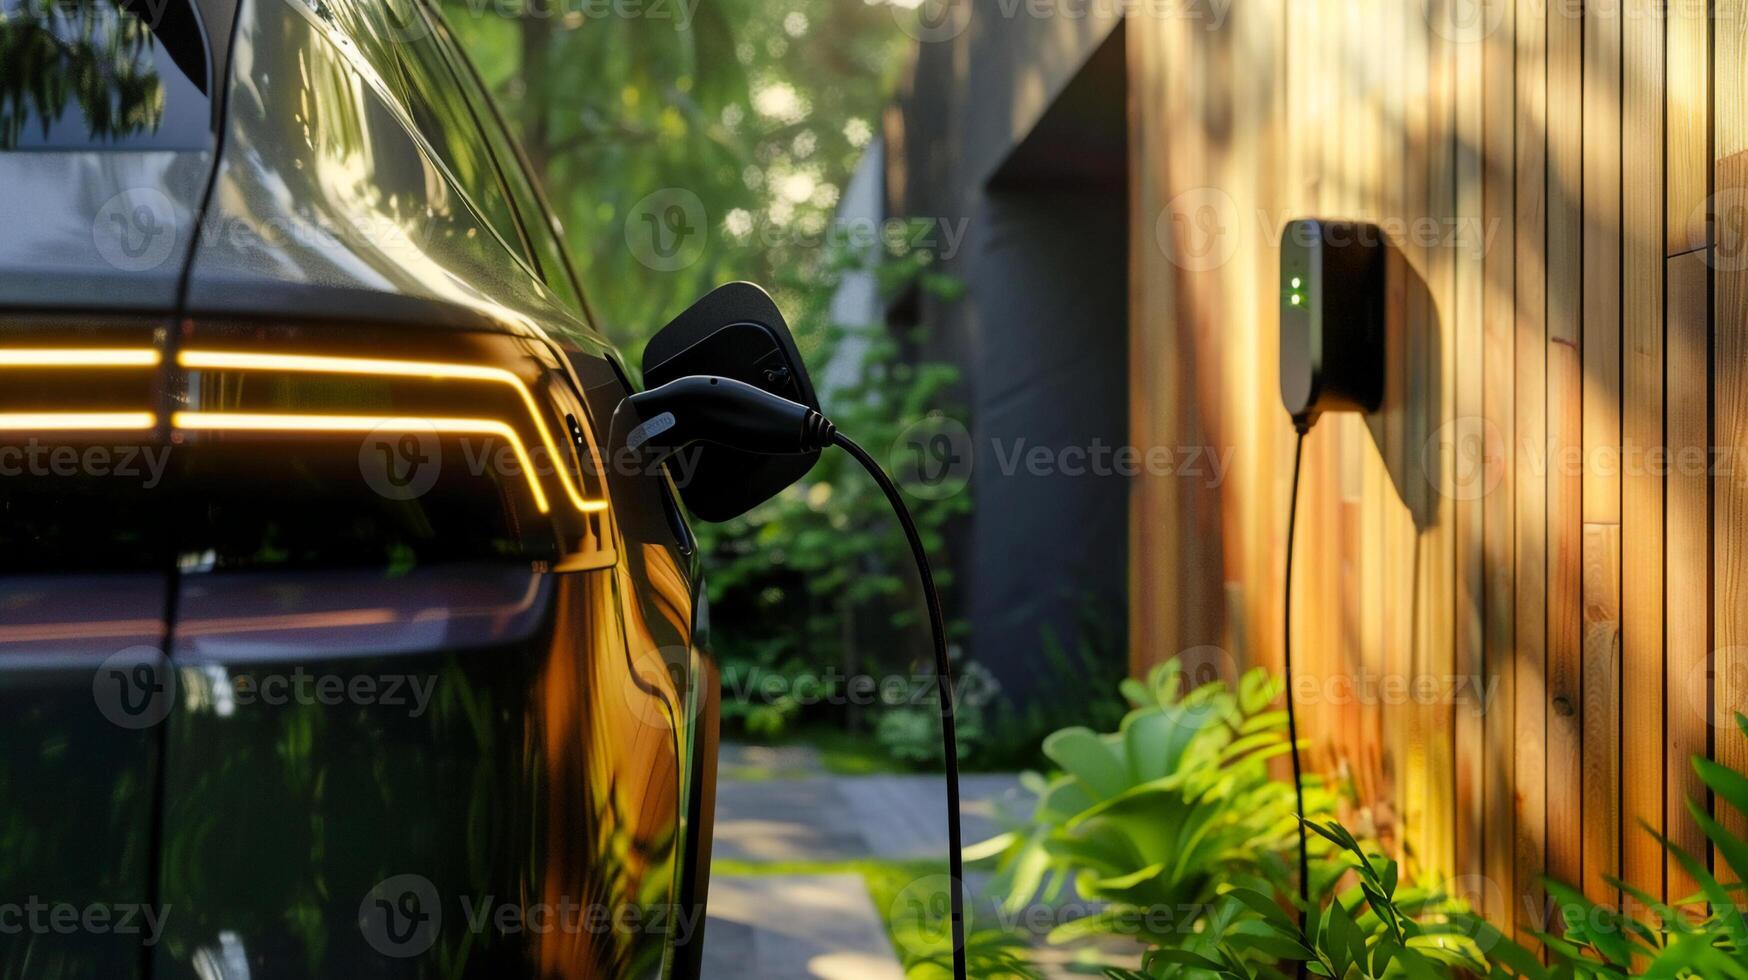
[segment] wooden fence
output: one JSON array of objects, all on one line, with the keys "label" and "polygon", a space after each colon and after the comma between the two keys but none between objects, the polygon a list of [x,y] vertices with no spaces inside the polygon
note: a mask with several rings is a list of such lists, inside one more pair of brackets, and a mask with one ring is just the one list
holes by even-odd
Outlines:
[{"label": "wooden fence", "polygon": [[1276,390],[1277,234],[1289,216],[1368,218],[1391,233],[1389,395],[1376,417],[1327,417],[1307,440],[1293,603],[1301,718],[1320,769],[1349,780],[1358,797],[1353,814],[1424,873],[1459,876],[1497,923],[1522,930],[1540,914],[1544,872],[1610,902],[1609,873],[1655,895],[1686,896],[1692,888],[1641,823],[1704,853],[1683,800],[1706,798],[1686,758],[1703,752],[1748,769],[1748,743],[1726,720],[1748,700],[1748,270],[1748,0],[1184,0],[1129,14],[1133,439],[1140,446],[1208,446],[1234,454],[1222,480],[1150,477],[1135,483],[1131,651],[1136,669],[1190,647],[1214,645],[1242,662],[1280,666],[1285,516],[1294,437]]}]

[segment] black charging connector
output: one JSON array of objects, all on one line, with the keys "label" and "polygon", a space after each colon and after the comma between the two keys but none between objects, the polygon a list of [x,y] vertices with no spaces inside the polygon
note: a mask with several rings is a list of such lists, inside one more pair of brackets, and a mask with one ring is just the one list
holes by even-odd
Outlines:
[{"label": "black charging connector", "polygon": [[[923,541],[898,489],[873,456],[840,431],[817,410],[744,382],[713,376],[683,377],[629,397],[621,404],[621,411],[629,407],[632,418],[623,420],[616,411],[613,425],[615,441],[658,461],[692,443],[705,443],[745,453],[804,456],[835,445],[860,463],[885,495],[905,534],[918,571],[929,615],[941,716],[948,816],[951,933],[955,980],[966,980],[963,852],[954,696],[944,614]],[[617,435],[625,424],[633,425],[620,443]]]},{"label": "black charging connector", "polygon": [[632,395],[627,400],[640,420],[625,436],[624,444],[628,449],[654,452],[659,458],[698,441],[764,455],[803,455],[817,452],[832,444],[836,427],[816,410],[744,382],[713,376],[690,376]]}]

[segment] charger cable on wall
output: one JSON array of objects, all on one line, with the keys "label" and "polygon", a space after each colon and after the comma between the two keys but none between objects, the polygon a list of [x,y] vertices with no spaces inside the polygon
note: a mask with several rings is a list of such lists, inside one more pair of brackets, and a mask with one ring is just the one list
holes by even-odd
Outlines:
[{"label": "charger cable on wall", "polygon": [[[1301,933],[1305,931],[1310,904],[1310,889],[1307,828],[1305,822],[1306,811],[1304,800],[1303,776],[1294,697],[1294,672],[1292,652],[1292,584],[1294,545],[1299,488],[1305,439],[1312,422],[1300,416],[1294,420],[1296,435],[1287,525],[1283,606],[1283,669],[1288,727],[1299,839],[1298,858],[1299,880],[1299,921]],[[1300,963],[1301,976],[1305,966]]]}]

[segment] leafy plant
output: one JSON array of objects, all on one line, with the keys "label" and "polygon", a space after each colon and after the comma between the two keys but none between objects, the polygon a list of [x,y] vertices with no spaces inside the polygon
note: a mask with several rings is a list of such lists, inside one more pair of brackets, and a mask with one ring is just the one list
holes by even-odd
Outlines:
[{"label": "leafy plant", "polygon": [[[1046,738],[1043,751],[1062,771],[1050,780],[1029,772],[1024,781],[1039,797],[1034,813],[1021,827],[970,849],[968,859],[997,859],[1005,909],[1018,912],[1040,894],[1053,902],[1071,879],[1080,897],[1103,904],[1100,912],[1057,926],[1048,936],[1053,943],[1101,933],[1134,935],[1160,947],[1182,946],[1208,927],[1226,883],[1241,879],[1265,888],[1281,887],[1291,878],[1290,858],[1299,846],[1292,785],[1270,778],[1269,761],[1289,751],[1285,713],[1274,706],[1282,687],[1260,668],[1244,674],[1235,689],[1218,680],[1187,691],[1182,664],[1175,658],[1151,672],[1146,684],[1125,684],[1125,692],[1136,705],[1114,733],[1098,734],[1086,728],[1068,728]],[[1312,814],[1326,811],[1330,799],[1318,783],[1307,785],[1306,802]],[[1157,911],[1190,911],[1189,921],[1162,921]]]},{"label": "leafy plant", "polygon": [[1338,821],[1322,823],[1306,819],[1305,825],[1337,850],[1358,882],[1334,895],[1302,926],[1271,896],[1247,887],[1232,888],[1224,897],[1244,909],[1217,939],[1203,942],[1203,949],[1163,948],[1150,952],[1145,963],[1150,972],[1110,971],[1114,980],[1142,980],[1176,975],[1185,968],[1230,980],[1284,976],[1283,963],[1303,963],[1311,976],[1363,980],[1388,977],[1439,978],[1457,975],[1539,977],[1547,975],[1535,957],[1474,915],[1463,902],[1436,889],[1400,888],[1398,863],[1364,846]]},{"label": "leafy plant", "polygon": [[[1741,887],[1721,884],[1701,856],[1695,856],[1647,826],[1667,851],[1700,886],[1700,893],[1670,905],[1613,877],[1605,879],[1650,912],[1651,921],[1643,921],[1591,902],[1579,891],[1559,882],[1546,882],[1548,893],[1558,901],[1564,926],[1562,936],[1538,934],[1560,966],[1577,976],[1722,977],[1748,979],[1748,923],[1732,892]],[[1748,843],[1728,830],[1699,803],[1689,799],[1686,808],[1737,880],[1748,881]],[[1748,817],[1748,777],[1700,755],[1691,763],[1718,803]],[[1748,717],[1737,714],[1737,725],[1748,738]]]}]

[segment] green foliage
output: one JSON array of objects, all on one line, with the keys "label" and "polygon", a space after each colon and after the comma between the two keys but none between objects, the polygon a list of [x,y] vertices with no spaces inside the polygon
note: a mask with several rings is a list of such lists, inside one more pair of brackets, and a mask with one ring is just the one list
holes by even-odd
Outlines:
[{"label": "green foliage", "polygon": [[[1547,881],[1548,894],[1557,901],[1564,927],[1562,936],[1539,935],[1567,976],[1591,977],[1642,976],[1653,977],[1725,977],[1748,980],[1748,921],[1732,892],[1741,886],[1724,886],[1707,867],[1704,857],[1693,855],[1661,835],[1656,835],[1666,850],[1700,885],[1701,892],[1672,906],[1613,877],[1606,880],[1649,913],[1648,922],[1590,902],[1581,892],[1559,882]],[[1697,801],[1687,800],[1688,812],[1705,833],[1717,854],[1739,881],[1748,881],[1748,843],[1728,830]],[[1748,817],[1748,777],[1706,758],[1696,756],[1691,763],[1718,803]],[[1748,736],[1748,717],[1736,715],[1737,726]]]},{"label": "green foliage", "polygon": [[[938,699],[924,705],[900,705],[883,708],[878,714],[874,734],[877,743],[894,759],[912,766],[936,769],[943,766],[941,724]],[[989,741],[984,716],[997,682],[981,663],[955,664],[955,728],[958,759],[963,766],[974,766],[987,752]]]},{"label": "green foliage", "polygon": [[1387,977],[1446,978],[1460,975],[1538,977],[1546,975],[1536,958],[1474,915],[1463,902],[1436,889],[1400,887],[1398,863],[1364,845],[1336,820],[1323,823],[1306,819],[1305,825],[1339,852],[1358,882],[1332,896],[1302,927],[1273,896],[1245,887],[1232,888],[1223,899],[1243,907],[1217,939],[1202,942],[1202,949],[1160,948],[1147,955],[1147,974],[1111,971],[1114,980],[1173,977],[1188,969],[1230,980],[1283,976],[1292,971],[1283,964],[1303,964],[1309,975],[1350,980],[1380,980]]},{"label": "green foliage", "polygon": [[[152,55],[153,43],[150,27],[144,18],[122,15],[112,4],[75,0],[28,0],[7,4],[0,21],[0,111],[0,150],[16,149],[28,136],[43,141],[73,106],[77,106],[73,129],[82,128],[95,138],[117,140],[157,130],[165,113],[165,91]],[[39,132],[25,134],[26,123],[34,123]]]},{"label": "green foliage", "polygon": [[[878,126],[908,43],[887,3],[842,3],[835,0],[648,0],[610,5],[542,0],[442,0],[445,15],[495,91],[556,211],[589,296],[612,338],[635,352],[643,340],[711,287],[739,278],[771,285],[788,272],[815,272],[830,263],[831,218],[845,183]],[[643,262],[627,242],[640,231],[650,195],[676,191],[695,196],[696,212],[686,215],[686,234],[699,236],[677,268]],[[789,310],[797,298],[777,289],[778,304]]]},{"label": "green foliage", "polygon": [[[1124,685],[1136,705],[1114,733],[1098,734],[1082,726],[1058,731],[1045,740],[1044,751],[1061,771],[1048,781],[1032,772],[1024,778],[1040,799],[1029,822],[967,851],[970,859],[998,858],[998,889],[1005,893],[1004,908],[1018,912],[1040,894],[1055,901],[1070,878],[1081,897],[1105,904],[1102,912],[1058,926],[1049,936],[1053,943],[1100,933],[1132,934],[1163,948],[1181,946],[1206,929],[1226,883],[1246,880],[1266,889],[1286,884],[1298,840],[1293,787],[1269,777],[1268,762],[1290,751],[1285,713],[1274,706],[1282,688],[1260,668],[1243,675],[1235,689],[1218,680],[1187,691],[1182,664],[1175,659],[1153,670],[1146,684]],[[1318,783],[1306,786],[1307,807],[1315,814],[1328,809],[1330,799]],[[1192,919],[1162,922],[1158,911],[1192,910]]]}]

